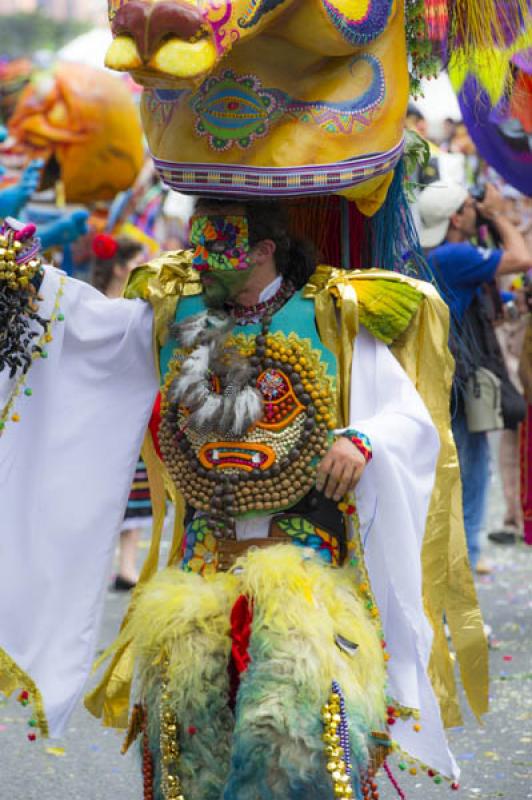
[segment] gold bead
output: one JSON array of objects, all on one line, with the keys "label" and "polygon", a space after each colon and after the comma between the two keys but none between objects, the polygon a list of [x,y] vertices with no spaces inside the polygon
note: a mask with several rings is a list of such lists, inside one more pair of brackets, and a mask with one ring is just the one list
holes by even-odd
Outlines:
[{"label": "gold bead", "polygon": [[329,773],[333,773],[337,770],[338,764],[336,761],[331,761],[327,763],[326,768]]}]

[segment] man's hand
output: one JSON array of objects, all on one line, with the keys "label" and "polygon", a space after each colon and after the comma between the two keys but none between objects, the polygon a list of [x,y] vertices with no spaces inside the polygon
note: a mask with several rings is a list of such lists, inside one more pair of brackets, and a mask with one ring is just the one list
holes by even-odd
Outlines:
[{"label": "man's hand", "polygon": [[327,498],[332,498],[337,502],[341,500],[347,492],[354,490],[360,479],[366,465],[365,458],[355,445],[345,437],[339,437],[317,467],[317,473],[316,488],[324,493]]},{"label": "man's hand", "polygon": [[477,202],[477,208],[482,217],[490,220],[497,216],[497,214],[504,212],[504,200],[501,194],[493,184],[486,184],[485,199],[481,202]]}]

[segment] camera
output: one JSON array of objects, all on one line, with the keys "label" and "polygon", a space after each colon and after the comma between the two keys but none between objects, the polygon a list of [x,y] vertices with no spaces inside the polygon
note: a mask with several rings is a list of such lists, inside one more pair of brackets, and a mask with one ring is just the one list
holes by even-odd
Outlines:
[{"label": "camera", "polygon": [[483,202],[485,198],[486,194],[486,187],[480,184],[476,184],[470,188],[469,192],[472,198],[477,202]]}]

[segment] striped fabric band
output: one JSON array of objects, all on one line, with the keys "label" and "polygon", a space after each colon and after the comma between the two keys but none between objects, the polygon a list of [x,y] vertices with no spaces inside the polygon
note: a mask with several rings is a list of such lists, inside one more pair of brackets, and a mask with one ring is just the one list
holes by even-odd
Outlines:
[{"label": "striped fabric band", "polygon": [[173,190],[201,194],[216,193],[252,196],[295,196],[336,193],[393,170],[403,153],[404,139],[399,144],[390,150],[332,164],[316,165],[287,168],[270,168],[224,164],[196,164],[165,161],[152,156],[156,168],[162,181]]}]

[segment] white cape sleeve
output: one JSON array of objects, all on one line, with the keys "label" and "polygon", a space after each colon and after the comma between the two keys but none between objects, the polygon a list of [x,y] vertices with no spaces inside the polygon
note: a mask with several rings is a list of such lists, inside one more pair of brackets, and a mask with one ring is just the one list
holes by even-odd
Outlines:
[{"label": "white cape sleeve", "polygon": [[355,341],[352,371],[350,421],[349,426],[368,435],[372,443],[373,458],[366,468],[356,491],[361,536],[369,577],[382,620],[387,648],[391,658],[388,663],[389,695],[401,705],[419,710],[421,731],[415,733],[412,720],[397,720],[391,732],[397,743],[415,758],[448,776],[457,777],[459,771],[448,747],[437,701],[427,671],[432,646],[432,630],[424,612],[422,597],[421,550],[439,451],[439,437],[428,412],[414,386],[388,348],[362,328]]},{"label": "white cape sleeve", "polygon": [[[24,385],[31,393],[20,392],[9,414],[0,443],[0,648],[34,681],[41,693],[51,736],[60,735],[81,693],[91,667],[116,537],[120,529],[135,467],[158,387],[152,347],[152,310],[141,300],[109,300],[86,284],[63,277],[57,270],[48,268],[43,281],[39,313],[49,319],[62,282],[59,320],[52,327],[53,340],[47,344],[48,358],[34,361]],[[15,386],[4,371],[0,376],[0,408],[4,408]],[[12,411],[21,421],[12,421]]]}]

